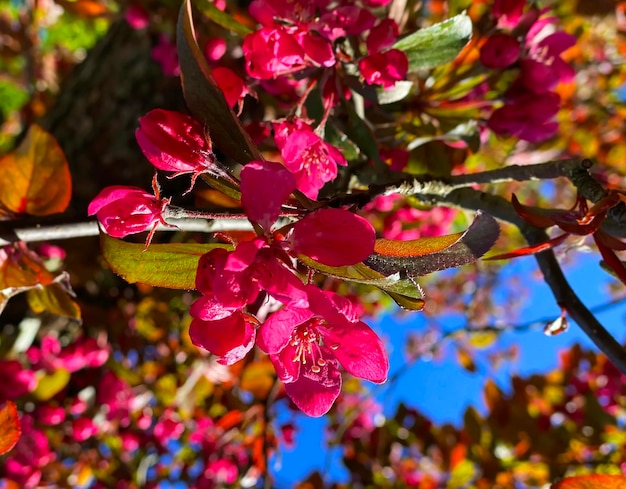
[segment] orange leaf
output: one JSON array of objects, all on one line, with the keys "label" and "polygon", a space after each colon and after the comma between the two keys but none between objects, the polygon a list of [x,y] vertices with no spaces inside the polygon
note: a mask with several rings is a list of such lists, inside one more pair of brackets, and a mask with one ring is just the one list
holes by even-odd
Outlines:
[{"label": "orange leaf", "polygon": [[63,212],[69,203],[71,196],[71,179],[68,164],[60,147],[52,135],[37,125],[32,125],[25,138],[16,149],[0,158],[0,205],[10,212],[16,214],[25,213],[36,216],[42,216]]},{"label": "orange leaf", "polygon": [[590,475],[569,477],[562,480],[551,485],[551,489],[623,489],[626,485],[626,476],[620,475],[611,475],[594,474]]},{"label": "orange leaf", "polygon": [[17,243],[12,246],[6,246],[0,250],[0,290],[11,288],[25,288],[40,285],[47,285],[53,283],[55,278],[54,275],[47,270],[39,258],[37,254],[27,248],[25,244],[21,243]]},{"label": "orange leaf", "polygon": [[21,432],[16,405],[11,401],[7,401],[5,405],[0,410],[0,456],[10,451],[16,444],[19,439]]},{"label": "orange leaf", "polygon": [[76,0],[72,1],[60,0],[56,0],[57,3],[62,6],[65,10],[77,16],[90,18],[102,16],[110,11],[104,4],[94,0]]}]

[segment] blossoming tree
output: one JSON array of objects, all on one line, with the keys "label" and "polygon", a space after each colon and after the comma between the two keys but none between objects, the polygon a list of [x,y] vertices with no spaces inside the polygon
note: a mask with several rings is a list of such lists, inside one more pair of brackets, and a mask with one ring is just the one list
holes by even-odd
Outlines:
[{"label": "blossoming tree", "polygon": [[[7,487],[164,487],[176,481],[187,487],[277,487],[281,451],[298,445],[297,416],[327,417],[329,446],[338,446],[353,487],[511,487],[554,483],[553,488],[619,487],[624,458],[619,430],[623,418],[626,357],[623,348],[573,292],[563,273],[561,249],[591,246],[622,287],[626,281],[625,252],[622,120],[622,64],[616,62],[625,25],[623,9],[590,5],[542,7],[524,0],[467,2],[253,0],[245,10],[228,1],[187,0],[174,8],[169,2],[95,0],[55,1],[10,7],[0,18],[7,96],[0,134],[0,211],[4,220],[0,256],[0,373],[0,483]],[[562,313],[544,326],[547,335],[562,333],[572,319],[598,347],[593,353],[576,347],[561,355],[561,369],[543,377],[515,378],[508,394],[489,381],[485,384],[486,416],[469,407],[462,428],[435,425],[412,407],[401,404],[391,416],[374,400],[374,386],[395,382],[418,359],[438,353],[451,341],[463,368],[475,371],[478,350],[491,346],[493,362],[514,362],[515,352],[499,349],[497,339],[520,305],[520,285],[500,281],[509,260],[532,254]],[[433,326],[412,337],[405,369],[391,373],[385,334],[368,325],[377,314],[394,309],[433,318]],[[151,106],[138,109],[135,88],[108,91],[107,74],[120,68],[111,83],[166,81],[144,98]],[[435,316],[461,310],[469,325],[447,334],[436,326]],[[330,474],[313,473],[300,487],[338,487]],[[497,285],[509,301],[506,319],[491,293]],[[67,115],[87,106],[84,128]],[[86,115],[110,105],[115,100],[112,118]],[[607,131],[596,134],[598,113],[610,118]],[[585,82],[598,84],[600,108]],[[90,87],[89,96],[71,95],[83,83]],[[128,62],[131,51],[151,63]],[[96,43],[80,65],[79,51]],[[587,130],[571,132],[572,120]],[[120,122],[106,122],[132,118],[129,130]],[[78,65],[70,75],[62,63]],[[102,62],[112,49],[111,67]]]}]

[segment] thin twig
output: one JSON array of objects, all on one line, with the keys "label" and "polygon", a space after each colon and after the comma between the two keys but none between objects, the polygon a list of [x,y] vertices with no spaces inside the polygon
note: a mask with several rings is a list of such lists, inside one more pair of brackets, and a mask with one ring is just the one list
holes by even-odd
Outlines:
[{"label": "thin twig", "polygon": [[[97,220],[83,222],[15,229],[0,234],[0,246],[6,245],[16,241],[33,242],[50,241],[92,236],[98,236],[100,232]],[[217,219],[210,221],[202,219],[167,219],[169,223],[177,227],[158,226],[156,231],[181,231],[210,233],[219,231],[252,230],[252,226],[247,220],[233,219]]]}]

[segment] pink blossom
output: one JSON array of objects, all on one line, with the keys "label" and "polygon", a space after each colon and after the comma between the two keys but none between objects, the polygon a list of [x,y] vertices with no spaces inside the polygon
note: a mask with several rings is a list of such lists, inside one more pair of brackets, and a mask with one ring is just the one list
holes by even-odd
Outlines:
[{"label": "pink blossom", "polygon": [[367,50],[369,54],[372,54],[383,51],[391,47],[397,39],[399,32],[397,23],[393,19],[385,18],[370,30],[370,32],[366,39]]},{"label": "pink blossom", "polygon": [[526,4],[526,0],[495,0],[492,9],[493,16],[498,20],[498,26],[502,28],[514,28],[518,23],[522,15],[524,7]]},{"label": "pink blossom", "polygon": [[176,44],[165,35],[161,35],[159,38],[158,44],[152,48],[151,53],[152,59],[159,63],[163,74],[167,76],[177,76],[180,74]]},{"label": "pink blossom", "polygon": [[116,186],[110,186],[102,190],[91,202],[88,207],[88,215],[95,215],[107,234],[116,238],[120,238],[150,229],[150,234],[148,238],[148,243],[158,224],[167,224],[164,219],[164,214],[171,199],[161,199],[157,196],[150,194],[138,187]]},{"label": "pink blossom", "polygon": [[383,344],[373,331],[356,317],[349,300],[330,292],[325,293],[314,286],[306,285],[309,302],[309,308],[299,308],[290,305],[271,315],[260,328],[258,342],[260,348],[269,354],[280,380],[284,383],[286,392],[295,404],[307,415],[317,417],[327,413],[340,392],[342,382],[339,364],[352,375],[377,383],[383,383],[387,377],[389,365]]},{"label": "pink blossom", "polygon": [[212,70],[212,74],[218,86],[222,91],[226,100],[228,105],[232,107],[242,100],[243,98],[248,92],[243,80],[234,72],[228,68],[224,67],[217,67]]},{"label": "pink blossom", "polygon": [[531,39],[528,56],[519,61],[522,71],[520,77],[523,84],[528,90],[537,93],[544,93],[553,89],[560,83],[567,83],[575,77],[575,70],[559,56],[565,51],[576,44],[576,37],[564,32],[556,32],[541,38],[537,36]]},{"label": "pink blossom", "polygon": [[41,479],[41,471],[55,459],[55,454],[50,449],[48,439],[45,433],[36,427],[32,416],[28,414],[23,414],[20,420],[21,428],[22,433],[16,445],[4,461],[4,474],[10,479],[16,482],[19,487],[26,488],[33,488],[38,487]]},{"label": "pink blossom", "polygon": [[558,131],[558,123],[553,120],[560,108],[560,98],[556,93],[548,92],[543,94],[527,93],[521,93],[506,101],[505,105],[493,112],[488,122],[488,127],[497,134],[504,134],[513,135],[521,139],[532,142],[538,142],[552,137]]},{"label": "pink blossom", "polygon": [[203,475],[212,481],[220,485],[225,484],[234,484],[237,480],[239,474],[237,465],[229,459],[218,459],[209,463]]},{"label": "pink blossom", "polygon": [[359,35],[372,28],[377,20],[376,16],[367,9],[354,5],[349,5],[340,6],[324,13],[320,17],[312,26],[312,28],[331,41],[351,35]]},{"label": "pink blossom", "polygon": [[126,10],[125,15],[125,19],[127,22],[133,29],[138,30],[145,29],[149,24],[149,15],[147,11],[138,5],[130,5]]},{"label": "pink blossom", "polygon": [[367,83],[371,85],[380,85],[386,88],[392,87],[397,81],[405,79],[408,71],[408,59],[405,53],[397,49],[390,49],[390,50],[373,54],[360,59],[358,64],[361,74]]},{"label": "pink blossom", "polygon": [[261,79],[270,79],[300,70],[307,66],[304,50],[290,31],[280,26],[273,28],[263,28],[247,36],[243,43],[243,50],[246,61],[246,68],[249,75],[254,78]]},{"label": "pink blossom", "polygon": [[480,60],[483,65],[488,68],[495,69],[505,68],[513,64],[519,58],[521,45],[516,38],[504,33],[498,33],[489,37],[480,50]]},{"label": "pink blossom", "polygon": [[36,411],[36,416],[38,421],[42,424],[51,426],[58,425],[65,420],[66,415],[64,407],[58,406],[54,406],[49,404],[45,404],[38,407]]},{"label": "pink blossom", "polygon": [[209,351],[219,357],[219,364],[231,365],[244,358],[254,345],[256,335],[255,322],[249,319],[250,317],[237,310],[220,319],[213,319],[206,321],[200,318],[204,297],[193,303],[191,313],[194,318],[190,326],[189,334],[193,344]]},{"label": "pink blossom", "polygon": [[153,429],[153,433],[155,437],[161,445],[166,445],[171,440],[176,440],[181,437],[185,429],[184,425],[181,421],[176,413],[172,409],[167,409],[159,418]]},{"label": "pink blossom", "polygon": [[139,119],[139,127],[135,133],[137,141],[144,155],[158,169],[174,172],[171,178],[184,174],[192,174],[191,189],[200,174],[217,171],[211,141],[202,124],[186,114],[162,109],[154,109]]},{"label": "pink blossom", "polygon": [[23,368],[20,362],[16,360],[0,360],[0,378],[2,378],[2,382],[0,382],[0,402],[10,399],[16,399],[33,391],[37,386],[38,382],[35,372]]},{"label": "pink blossom", "polygon": [[128,453],[133,452],[138,449],[140,445],[140,441],[138,436],[134,433],[129,431],[124,431],[119,433],[120,440],[122,444],[122,448],[124,452]]},{"label": "pink blossom", "polygon": [[222,58],[226,51],[227,47],[227,43],[223,38],[219,37],[210,37],[206,42],[204,46],[204,53],[208,60],[212,61],[216,61]]},{"label": "pink blossom", "polygon": [[321,188],[328,182],[334,180],[337,176],[337,165],[346,166],[347,162],[339,150],[330,144],[322,140],[308,125],[300,123],[295,124],[287,122],[274,125],[276,133],[275,140],[286,166],[294,174],[296,181],[296,188],[312,199],[316,199]]},{"label": "pink blossom", "polygon": [[377,8],[385,6],[392,2],[390,1],[392,0],[363,0],[363,2],[366,6],[374,8]]},{"label": "pink blossom", "polygon": [[283,203],[295,188],[295,179],[286,168],[278,163],[265,161],[254,161],[247,164],[241,172],[242,205],[249,219],[256,227],[258,235],[254,240],[239,242],[233,251],[217,248],[200,257],[196,278],[196,288],[204,295],[191,306],[192,324],[189,332],[193,343],[219,356],[222,363],[231,364],[243,358],[252,347],[255,340],[254,319],[241,311],[243,307],[254,302],[262,290],[282,303],[304,308],[308,306],[308,298],[301,280],[293,271],[293,258],[300,254],[313,255],[314,259],[331,266],[349,265],[362,261],[372,253],[375,239],[374,230],[366,220],[343,209],[322,209],[311,213],[283,230],[273,230]]},{"label": "pink blossom", "polygon": [[106,416],[107,420],[114,420],[118,422],[123,426],[127,425],[130,419],[131,405],[134,398],[134,395],[130,387],[126,382],[119,378],[112,371],[106,371],[96,388],[96,402],[100,405],[105,408]]},{"label": "pink blossom", "polygon": [[98,433],[98,428],[91,418],[77,418],[72,423],[72,436],[76,441],[81,442],[86,440],[92,437]]},{"label": "pink blossom", "polygon": [[45,259],[50,260],[64,260],[66,256],[65,250],[59,246],[48,243],[44,243],[38,247],[37,251],[40,256]]}]

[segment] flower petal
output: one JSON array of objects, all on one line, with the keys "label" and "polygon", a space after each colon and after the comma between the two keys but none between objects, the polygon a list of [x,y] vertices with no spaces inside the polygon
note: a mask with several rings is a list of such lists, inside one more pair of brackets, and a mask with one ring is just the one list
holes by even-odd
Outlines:
[{"label": "flower petal", "polygon": [[204,321],[200,319],[194,319],[190,326],[189,335],[194,345],[204,348],[213,354],[222,357],[219,362],[230,365],[242,359],[250,350],[254,344],[256,333],[254,326],[244,319],[243,313],[237,311],[231,315],[219,320],[213,321]]},{"label": "flower petal", "polygon": [[365,219],[344,209],[325,208],[316,211],[306,216],[294,225],[292,239],[294,253],[305,255],[328,266],[340,266],[351,265],[361,262],[369,257],[374,252],[375,231],[370,223]]},{"label": "flower petal", "polygon": [[304,413],[312,417],[320,417],[328,412],[337,398],[340,392],[342,383],[340,374],[336,367],[332,366],[328,369],[329,376],[324,383],[301,374],[295,382],[284,384],[285,390],[288,395],[297,407]]},{"label": "flower petal", "polygon": [[271,315],[260,328],[257,344],[264,351],[269,354],[275,354],[279,352],[286,346],[295,327],[303,323],[312,317],[312,313],[307,308],[289,307],[285,307]]},{"label": "flower petal", "polygon": [[308,307],[308,300],[304,285],[300,279],[289,269],[276,259],[276,257],[269,253],[259,253],[254,268],[255,269],[254,276],[256,277],[261,288],[265,290],[275,299],[286,305],[303,308]]},{"label": "flower petal", "polygon": [[353,321],[338,310],[335,304],[328,295],[315,287],[311,286],[307,288],[311,311],[325,320],[327,324],[318,326],[318,329],[322,336],[325,344],[330,348],[331,353],[349,373],[357,377],[377,383],[382,383],[386,381],[389,368],[389,361],[383,344],[374,331],[366,324],[361,321]]},{"label": "flower petal", "polygon": [[279,217],[282,205],[296,188],[295,178],[287,168],[279,163],[268,161],[252,161],[244,166],[241,172],[241,183],[242,203],[245,213],[251,221],[259,224],[266,232]]}]

